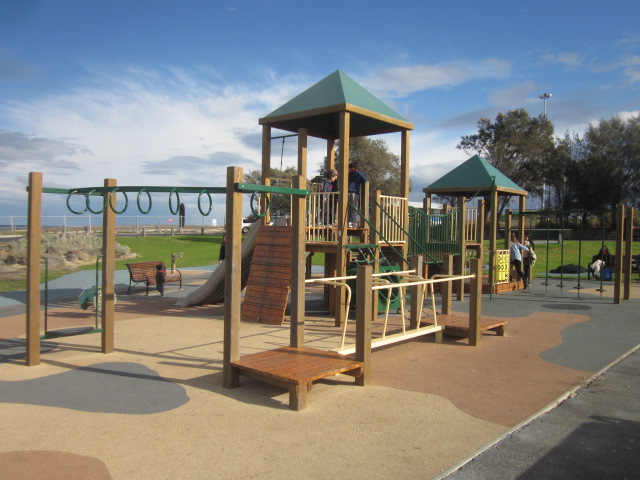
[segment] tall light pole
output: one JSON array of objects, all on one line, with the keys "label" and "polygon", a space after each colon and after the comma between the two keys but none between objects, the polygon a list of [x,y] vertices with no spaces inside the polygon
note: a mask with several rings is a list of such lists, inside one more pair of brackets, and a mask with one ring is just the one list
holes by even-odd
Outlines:
[{"label": "tall light pole", "polygon": [[552,94],[548,93],[544,93],[540,95],[539,94],[539,98],[543,100],[544,104],[544,110],[543,110],[545,118],[546,118],[547,114],[547,100],[552,97]]},{"label": "tall light pole", "polygon": [[[539,98],[543,100],[543,113],[546,121],[547,117],[547,100],[551,98],[552,94],[548,93],[544,93],[540,95],[539,94]],[[544,199],[546,187],[546,183],[543,183],[542,202],[542,207],[544,211]],[[551,188],[549,186],[549,209],[551,206],[551,201],[550,196],[551,192]]]}]

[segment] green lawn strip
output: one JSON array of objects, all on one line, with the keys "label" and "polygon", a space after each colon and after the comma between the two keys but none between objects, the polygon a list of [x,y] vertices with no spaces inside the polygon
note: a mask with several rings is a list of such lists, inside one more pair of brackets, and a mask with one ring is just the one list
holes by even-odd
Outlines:
[{"label": "green lawn strip", "polygon": [[[218,263],[220,246],[222,239],[221,235],[179,235],[174,236],[117,236],[117,243],[127,246],[139,256],[133,259],[117,260],[115,264],[115,270],[127,270],[126,263],[142,261],[163,261],[168,268],[171,266],[171,253],[183,254],[177,261],[177,268],[195,267],[206,266]],[[0,293],[26,289],[26,279],[0,281]],[[56,271],[49,270],[48,279],[50,281],[70,273],[70,270]],[[312,257],[313,265],[324,265],[324,253],[317,253]],[[77,270],[95,270],[95,264],[80,266]],[[41,284],[45,281],[44,272],[41,276]]]}]

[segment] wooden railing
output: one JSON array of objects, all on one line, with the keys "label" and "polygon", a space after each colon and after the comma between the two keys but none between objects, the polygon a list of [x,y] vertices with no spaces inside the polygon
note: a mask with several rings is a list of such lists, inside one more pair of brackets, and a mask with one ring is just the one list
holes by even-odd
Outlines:
[{"label": "wooden railing", "polygon": [[390,243],[405,243],[406,239],[403,230],[407,231],[408,218],[407,217],[407,199],[402,197],[397,197],[381,195],[380,200],[381,215],[380,218],[380,236],[386,241]]}]

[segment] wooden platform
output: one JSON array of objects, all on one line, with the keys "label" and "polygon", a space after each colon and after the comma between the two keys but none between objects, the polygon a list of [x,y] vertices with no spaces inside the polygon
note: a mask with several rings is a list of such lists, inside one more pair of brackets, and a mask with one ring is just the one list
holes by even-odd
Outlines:
[{"label": "wooden platform", "polygon": [[[524,289],[524,285],[522,281],[510,281],[510,282],[499,284],[495,284],[493,293],[496,294],[520,290]],[[482,294],[490,294],[490,287],[488,281],[488,276],[483,276]],[[470,285],[468,281],[465,284],[465,293],[469,293]]]},{"label": "wooden platform", "polygon": [[[444,326],[444,334],[447,335],[459,337],[468,338],[469,334],[469,319],[468,315],[462,314],[447,314],[449,315],[438,314],[437,318],[438,324]],[[489,331],[495,332],[497,336],[505,336],[508,322],[506,320],[492,319],[486,319],[482,318],[480,322],[480,329],[481,333]]]},{"label": "wooden platform", "polygon": [[363,374],[364,364],[355,360],[353,356],[347,356],[322,350],[305,347],[300,348],[290,347],[283,347],[275,350],[266,351],[241,357],[237,362],[232,362],[231,366],[237,374],[247,376],[263,382],[289,390],[289,408],[293,410],[303,410],[306,406],[307,391],[311,389],[313,381],[342,373],[357,377]]}]

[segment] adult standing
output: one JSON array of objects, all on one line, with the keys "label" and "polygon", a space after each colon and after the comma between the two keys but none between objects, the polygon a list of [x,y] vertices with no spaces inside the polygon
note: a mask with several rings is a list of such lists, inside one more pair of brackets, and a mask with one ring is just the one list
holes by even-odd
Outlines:
[{"label": "adult standing", "polygon": [[348,184],[348,190],[349,202],[356,207],[357,208],[351,207],[349,210],[349,227],[356,227],[360,226],[360,216],[356,209],[360,207],[359,197],[362,186],[367,180],[364,174],[358,170],[357,165],[353,162],[349,163]]},{"label": "adult standing", "polygon": [[179,218],[180,228],[183,228],[185,225],[185,207],[184,203],[180,203],[179,206]]},{"label": "adult standing", "polygon": [[525,277],[529,284],[531,280],[531,267],[535,264],[536,258],[534,242],[531,239],[530,235],[526,233],[523,245],[529,250],[525,250],[522,252],[523,262],[523,269]]},{"label": "adult standing", "polygon": [[517,235],[514,233],[512,233],[510,239],[510,265],[514,266],[519,277],[523,281],[524,285],[524,289],[527,289],[527,281],[522,270],[522,251],[528,251],[527,247],[519,243]]}]

